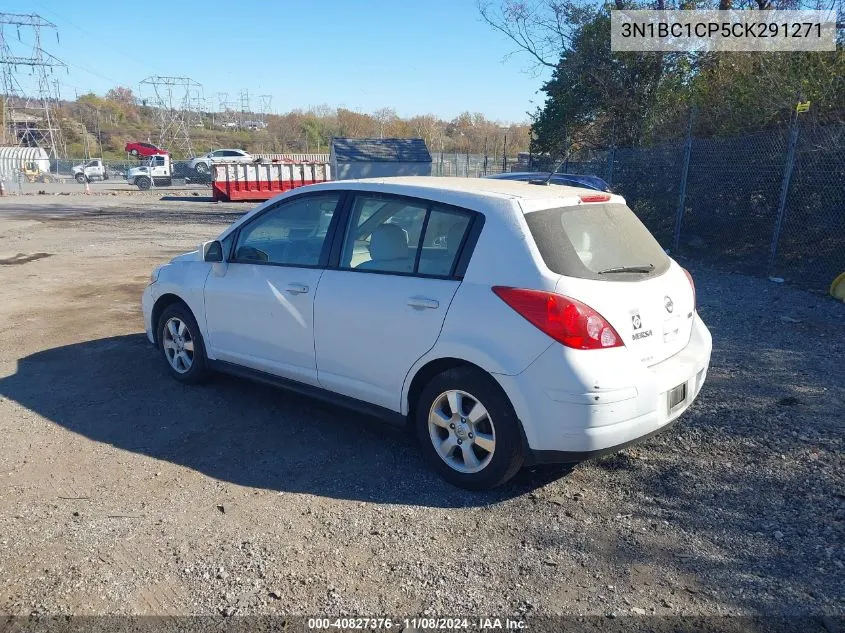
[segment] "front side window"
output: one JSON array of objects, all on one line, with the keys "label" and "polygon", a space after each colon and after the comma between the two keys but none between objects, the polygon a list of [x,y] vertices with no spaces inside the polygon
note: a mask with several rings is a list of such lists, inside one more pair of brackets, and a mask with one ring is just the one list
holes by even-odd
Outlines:
[{"label": "front side window", "polygon": [[337,208],[340,197],[339,193],[330,192],[325,194],[304,196],[282,204],[263,214],[240,230],[234,253],[234,261],[242,263],[261,263],[300,266],[318,266],[321,262],[321,257],[331,221]]},{"label": "front side window", "polygon": [[341,268],[358,270],[443,276],[449,276],[453,273],[458,254],[471,220],[471,213],[417,201],[386,197],[360,195],[355,197],[340,262]]}]

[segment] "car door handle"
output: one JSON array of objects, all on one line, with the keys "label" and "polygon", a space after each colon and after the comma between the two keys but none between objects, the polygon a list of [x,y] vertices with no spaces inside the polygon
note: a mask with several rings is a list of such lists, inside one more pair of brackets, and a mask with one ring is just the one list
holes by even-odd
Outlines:
[{"label": "car door handle", "polygon": [[407,305],[415,308],[422,309],[437,309],[439,306],[439,301],[423,297],[410,297],[407,301]]},{"label": "car door handle", "polygon": [[309,286],[301,283],[289,283],[286,287],[286,292],[293,294],[303,294],[309,292]]}]

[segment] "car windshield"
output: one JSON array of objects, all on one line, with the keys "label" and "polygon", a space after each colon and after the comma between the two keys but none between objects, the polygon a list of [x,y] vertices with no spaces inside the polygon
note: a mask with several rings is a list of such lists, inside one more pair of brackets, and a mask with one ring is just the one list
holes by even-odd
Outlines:
[{"label": "car windshield", "polygon": [[668,269],[670,260],[655,238],[626,205],[617,203],[595,204],[591,203],[528,212],[524,217],[547,268],[559,274],[574,277],[603,280],[632,281],[661,274]]}]

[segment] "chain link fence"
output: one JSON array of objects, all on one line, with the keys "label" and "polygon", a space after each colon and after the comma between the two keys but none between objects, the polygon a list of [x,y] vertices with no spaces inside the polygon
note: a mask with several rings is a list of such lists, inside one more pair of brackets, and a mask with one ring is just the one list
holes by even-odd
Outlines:
[{"label": "chain link fence", "polygon": [[[482,177],[509,171],[513,168],[518,168],[518,157],[505,157],[501,155],[495,156],[491,154],[474,154],[454,152],[431,152],[432,160],[432,176]],[[522,169],[527,167],[523,164]]]},{"label": "chain link fence", "polygon": [[837,124],[823,126],[795,117],[791,127],[726,138],[696,138],[688,133],[686,137],[657,147],[596,149],[571,156],[558,170],[564,173],[593,174],[604,178],[615,192],[621,194],[662,245],[670,252],[748,274],[776,276],[808,288],[826,292],[834,278],[845,270],[845,125]]}]

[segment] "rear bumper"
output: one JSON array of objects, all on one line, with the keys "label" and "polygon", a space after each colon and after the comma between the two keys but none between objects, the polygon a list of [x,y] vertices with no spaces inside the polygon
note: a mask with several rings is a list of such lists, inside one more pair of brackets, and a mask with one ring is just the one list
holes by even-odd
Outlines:
[{"label": "rear bumper", "polygon": [[653,436],[675,425],[679,418],[679,417],[650,432],[623,443],[604,448],[587,451],[536,450],[529,448],[525,463],[526,466],[545,464],[574,464],[617,452],[626,448],[644,441]]},{"label": "rear bumper", "polygon": [[[581,352],[553,345],[524,372],[515,376],[496,376],[509,397],[523,425],[529,451],[536,462],[570,462],[617,450],[665,429],[687,410],[697,396],[706,378],[712,347],[712,339],[704,323],[695,314],[690,340],[683,350],[658,364],[647,368],[625,348]],[[682,384],[686,385],[686,398],[670,410],[668,392]]]}]

